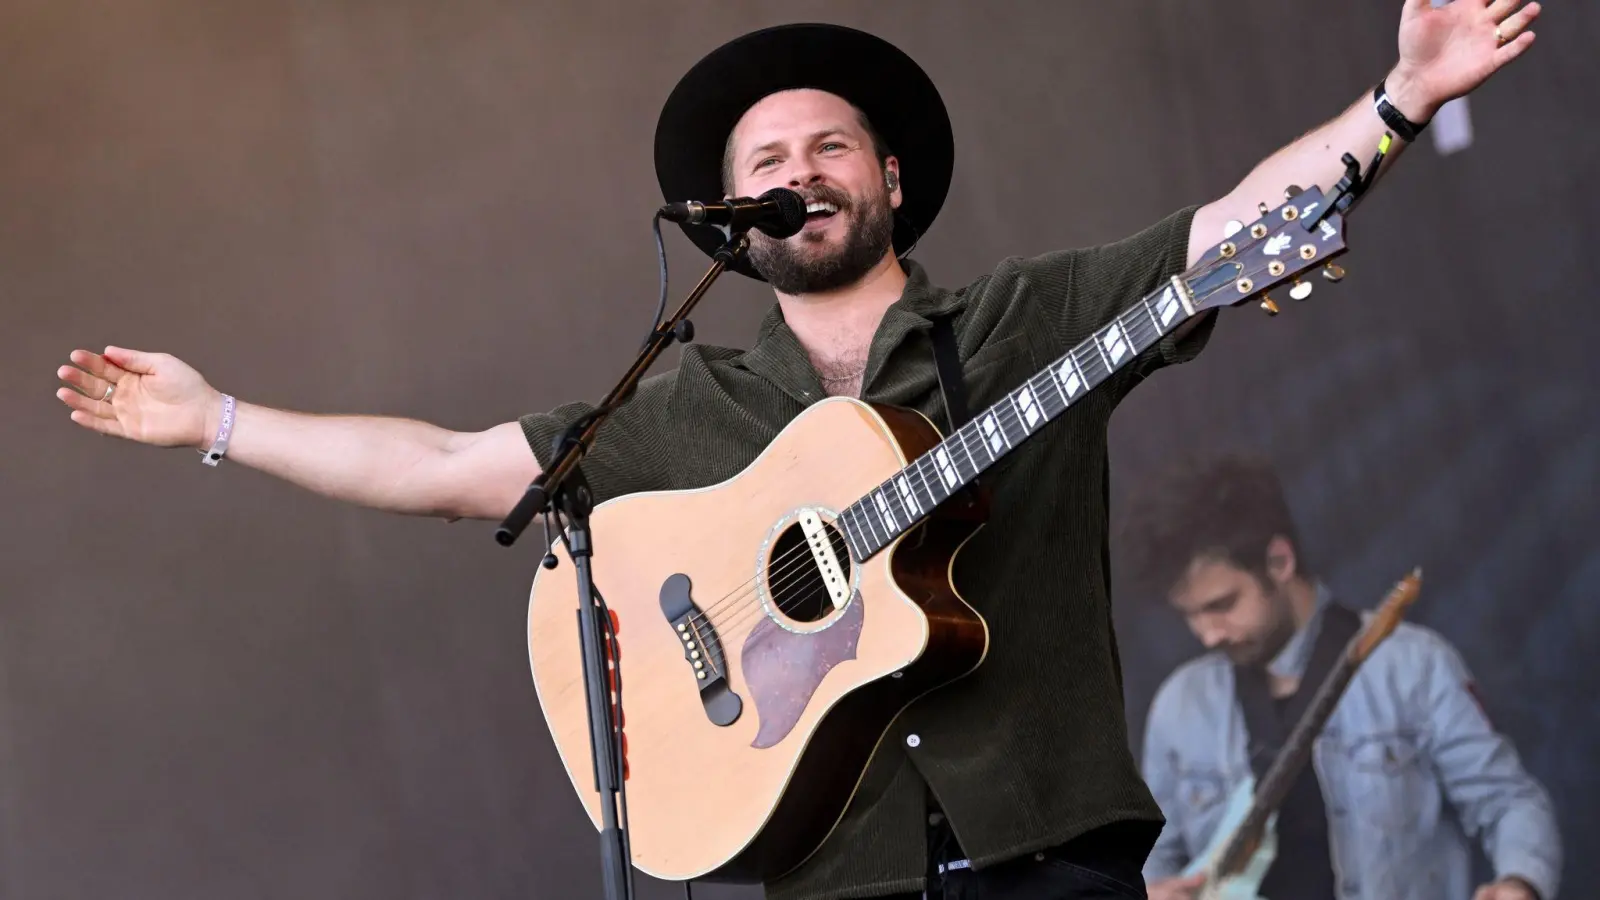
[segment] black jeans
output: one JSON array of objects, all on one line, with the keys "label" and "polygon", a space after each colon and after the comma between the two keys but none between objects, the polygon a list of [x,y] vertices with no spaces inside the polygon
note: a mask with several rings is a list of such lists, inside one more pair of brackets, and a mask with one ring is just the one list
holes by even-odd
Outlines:
[{"label": "black jeans", "polygon": [[975,871],[960,867],[940,872],[938,867],[962,860],[963,854],[943,818],[935,815],[936,824],[930,828],[930,868],[927,894],[905,893],[885,900],[890,900],[980,900],[1148,900],[1142,873],[1143,865],[1160,831],[1155,823],[1130,822],[1116,823],[1091,831],[1064,844]]}]

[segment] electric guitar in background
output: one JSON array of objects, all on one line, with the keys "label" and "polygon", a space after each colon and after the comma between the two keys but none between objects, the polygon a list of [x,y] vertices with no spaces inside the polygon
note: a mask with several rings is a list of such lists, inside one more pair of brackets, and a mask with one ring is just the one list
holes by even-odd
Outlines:
[{"label": "electric guitar in background", "polygon": [[[1297,301],[1311,292],[1310,272],[1336,282],[1344,273],[1330,261],[1346,251],[1343,214],[1364,186],[1356,159],[1345,154],[1346,176],[1329,192],[1291,187],[1275,208],[1262,203],[1256,221],[1236,224],[1191,267],[1141,299],[947,437],[916,412],[836,396],[807,407],[742,473],[702,489],[635,493],[602,503],[591,512],[595,582],[613,630],[607,662],[613,682],[625,685],[617,723],[630,858],[638,869],[664,880],[764,881],[789,872],[814,853],[842,816],[873,753],[897,715],[914,699],[977,668],[989,648],[987,626],[950,582],[954,556],[981,525],[983,511],[962,488],[1138,356],[1198,314],[1251,301],[1278,312],[1266,290],[1284,285]],[[596,827],[602,824],[576,615],[580,604],[573,577],[539,572],[529,600],[528,647],[538,700],[573,785]],[[571,562],[565,545],[552,551]]]},{"label": "electric guitar in background", "polygon": [[1260,898],[1258,890],[1276,856],[1275,824],[1278,810],[1294,782],[1311,758],[1314,739],[1319,735],[1359,667],[1402,620],[1404,612],[1420,592],[1421,574],[1418,568],[1399,581],[1362,631],[1352,638],[1258,785],[1250,774],[1234,788],[1211,844],[1183,872],[1184,877],[1204,873],[1207,879],[1195,897],[1199,900],[1286,900],[1290,898]]}]

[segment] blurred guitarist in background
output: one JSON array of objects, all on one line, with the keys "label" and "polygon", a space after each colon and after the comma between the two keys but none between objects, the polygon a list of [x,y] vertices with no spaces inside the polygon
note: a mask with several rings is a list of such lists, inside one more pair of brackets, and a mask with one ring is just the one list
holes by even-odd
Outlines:
[{"label": "blurred guitarist in background", "polygon": [[[1277,853],[1259,888],[1259,896],[1279,900],[1555,900],[1561,863],[1560,838],[1549,794],[1524,769],[1509,739],[1495,731],[1473,691],[1471,676],[1456,650],[1436,632],[1403,622],[1357,671],[1314,747],[1313,764],[1303,769],[1277,813]],[[1340,650],[1359,629],[1362,615],[1337,601],[1307,562],[1279,480],[1269,464],[1249,458],[1229,457],[1172,469],[1132,503],[1124,539],[1136,571],[1161,590],[1208,652],[1180,667],[1162,684],[1150,708],[1143,755],[1143,772],[1168,821],[1144,867],[1152,900],[1196,897],[1204,876],[1180,877],[1179,873],[1212,843],[1227,796],[1246,774],[1259,779],[1278,752],[1272,737],[1290,732]],[[1470,837],[1480,837],[1496,879],[1472,892]]]}]

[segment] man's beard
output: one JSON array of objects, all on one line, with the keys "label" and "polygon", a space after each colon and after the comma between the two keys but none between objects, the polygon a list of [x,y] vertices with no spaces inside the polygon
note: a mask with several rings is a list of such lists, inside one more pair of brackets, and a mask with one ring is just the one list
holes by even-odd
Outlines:
[{"label": "man's beard", "polygon": [[1296,626],[1287,596],[1268,587],[1270,601],[1278,613],[1266,633],[1245,643],[1233,644],[1226,647],[1226,653],[1235,665],[1259,668],[1264,668],[1283,651],[1296,632]]},{"label": "man's beard", "polygon": [[820,255],[809,252],[808,244],[820,244],[825,237],[802,232],[786,240],[776,239],[759,232],[752,233],[749,257],[752,266],[780,293],[795,295],[832,291],[853,284],[880,262],[893,245],[893,210],[884,191],[865,198],[858,207],[844,191],[825,185],[819,185],[801,193],[807,202],[820,201],[831,203],[837,208],[836,217],[850,215],[852,219],[840,245]]}]

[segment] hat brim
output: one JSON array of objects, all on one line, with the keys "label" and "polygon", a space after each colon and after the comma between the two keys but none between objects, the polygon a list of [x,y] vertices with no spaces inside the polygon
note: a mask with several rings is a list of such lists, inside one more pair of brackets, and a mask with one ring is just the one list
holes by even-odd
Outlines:
[{"label": "hat brim", "polygon": [[[904,52],[875,35],[837,25],[801,23],[773,27],[746,34],[712,51],[682,77],[665,102],[655,132],[654,156],[659,185],[667,202],[714,199],[723,197],[721,169],[727,139],[740,118],[757,102],[772,93],[795,88],[813,88],[836,94],[862,110],[898,162],[903,201],[897,212],[893,243],[897,255],[902,255],[929,229],[945,201],[953,170],[953,135],[947,111],[937,89],[922,68]],[[710,226],[682,224],[685,235],[709,256],[726,242],[722,230]],[[764,281],[743,256],[732,269]]]}]

